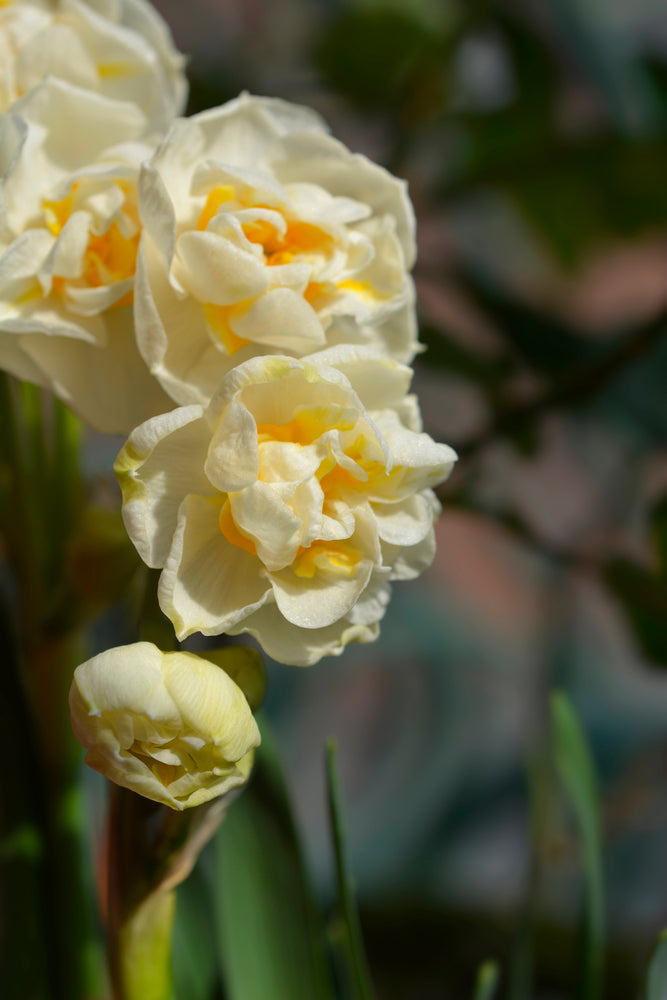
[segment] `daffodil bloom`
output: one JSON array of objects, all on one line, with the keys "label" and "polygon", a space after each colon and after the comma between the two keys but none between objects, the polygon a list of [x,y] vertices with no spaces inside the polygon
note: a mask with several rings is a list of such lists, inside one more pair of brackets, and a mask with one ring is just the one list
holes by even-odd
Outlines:
[{"label": "daffodil bloom", "polygon": [[410,362],[417,348],[412,282],[409,273],[415,258],[414,218],[405,183],[329,136],[322,120],[310,110],[276,100],[243,95],[224,106],[174,123],[152,161],[142,168],[138,199],[144,228],[138,256],[135,306],[139,347],[150,368],[176,402],[206,404],[229,369],[257,354],[301,356],[341,343],[369,345],[402,362]]},{"label": "daffodil bloom", "polygon": [[350,641],[369,642],[377,636],[393,581],[414,578],[431,562],[434,552],[433,522],[440,507],[431,488],[447,476],[456,457],[453,451],[422,433],[416,400],[407,394],[412,370],[367,349],[340,346],[301,360],[279,356],[251,358],[227,375],[206,409],[194,403],[155,418],[133,431],[115,466],[123,493],[125,526],[144,561],[161,568],[159,603],[181,639],[196,631],[206,634],[250,632],[271,656],[286,663],[309,665],[327,654],[339,654]]},{"label": "daffodil bloom", "polygon": [[115,783],[177,810],[197,805],[235,789],[246,781],[252,764],[252,751],[260,742],[259,731],[243,693],[219,666],[188,652],[163,653],[151,643],[141,642],[107,650],[76,667],[70,693],[71,720],[76,737],[88,751],[85,762]]},{"label": "daffodil bloom", "polygon": [[3,0],[0,7],[0,113],[8,110],[14,101],[23,96],[49,75],[109,98],[134,103],[142,116],[144,131],[163,131],[184,108],[187,94],[183,57],[175,50],[167,25],[147,0]]},{"label": "daffodil bloom", "polygon": [[137,179],[140,161],[152,154],[153,146],[141,139],[144,118],[134,104],[111,100],[51,78],[35,88],[0,119],[0,163],[5,167],[0,182],[0,367],[21,378],[49,387],[88,422],[103,431],[127,432],[141,421],[171,405],[139,355],[135,342],[132,303],[140,223],[137,201]]}]

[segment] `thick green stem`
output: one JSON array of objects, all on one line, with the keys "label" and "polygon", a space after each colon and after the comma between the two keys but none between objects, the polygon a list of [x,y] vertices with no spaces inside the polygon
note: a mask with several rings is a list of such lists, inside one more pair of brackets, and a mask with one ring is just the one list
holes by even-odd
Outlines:
[{"label": "thick green stem", "polygon": [[172,1000],[171,939],[175,902],[174,888],[189,874],[201,850],[216,830],[223,818],[226,805],[222,798],[179,813],[119,786],[111,785],[108,819],[107,858],[107,919],[109,962],[114,1000]]},{"label": "thick green stem", "polygon": [[119,946],[119,958],[114,985],[115,1000],[170,1000],[172,995],[171,943],[176,901],[176,891],[159,889],[140,904],[125,921],[120,931]]},{"label": "thick green stem", "polygon": [[175,828],[186,827],[191,817],[170,810],[119,786],[110,785],[107,850],[107,921],[109,964],[114,1000],[170,1000],[172,995],[171,940],[176,896],[171,885],[164,882]]}]

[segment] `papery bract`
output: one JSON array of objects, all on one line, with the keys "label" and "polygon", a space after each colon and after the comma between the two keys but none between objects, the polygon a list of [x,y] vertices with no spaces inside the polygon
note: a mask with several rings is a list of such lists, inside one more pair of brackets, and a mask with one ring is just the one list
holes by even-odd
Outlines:
[{"label": "papery bract", "polygon": [[124,524],[143,559],[152,567],[163,567],[159,589],[160,604],[182,638],[197,631],[207,634],[250,632],[271,656],[286,663],[312,664],[326,654],[337,654],[351,641],[368,642],[377,636],[392,581],[415,577],[431,562],[434,552],[433,522],[440,507],[430,487],[446,478],[455,458],[453,451],[422,433],[416,399],[407,395],[411,369],[363,349],[340,346],[302,360],[278,356],[253,358],[230,372],[206,409],[194,404],[152,419],[133,432],[115,464],[124,497]]},{"label": "papery bract", "polygon": [[413,287],[409,272],[415,257],[414,218],[404,183],[329,136],[321,119],[310,110],[276,100],[243,95],[223,106],[175,123],[151,162],[143,168],[138,192],[144,229],[138,257],[136,294],[137,338],[143,357],[177,403],[206,403],[228,370],[254,355],[275,353],[302,356],[339,343],[372,345],[398,361],[409,362],[417,349]]},{"label": "papery bract", "polygon": [[76,668],[70,693],[72,725],[78,740],[87,748],[86,763],[116,783],[178,810],[194,806],[226,793],[246,782],[252,763],[252,750],[261,742],[258,729],[242,691],[221,668],[195,654],[180,652],[164,653],[151,643],[140,642],[107,650]]},{"label": "papery bract", "polygon": [[0,367],[21,378],[49,387],[88,422],[100,430],[127,433],[134,425],[172,405],[139,356],[135,341],[132,305],[137,248],[140,232],[136,187],[140,161],[151,154],[153,147],[142,139],[143,117],[133,104],[107,99],[56,80],[47,80],[16,103],[0,122]]},{"label": "papery bract", "polygon": [[11,0],[0,5],[0,112],[7,111],[15,100],[27,93],[49,75],[110,98],[134,103],[143,116],[143,131],[163,131],[184,108],[187,92],[183,57],[174,48],[168,27],[149,2],[142,0]]}]

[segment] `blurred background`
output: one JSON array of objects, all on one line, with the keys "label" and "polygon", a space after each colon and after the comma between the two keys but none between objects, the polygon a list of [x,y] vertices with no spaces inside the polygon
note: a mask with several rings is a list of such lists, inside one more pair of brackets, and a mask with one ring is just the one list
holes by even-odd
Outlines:
[{"label": "blurred background", "polygon": [[604,996],[610,1000],[639,998],[651,947],[667,918],[667,354],[667,9],[661,0],[191,0],[155,0],[182,51],[190,53],[191,113],[222,102],[243,89],[308,104],[323,113],[337,138],[407,179],[418,219],[419,256],[416,270],[422,343],[415,381],[429,433],[459,450],[459,466],[443,489],[437,561],[418,583],[396,587],[379,642],[307,670],[270,666],[267,711],[279,740],[310,871],[325,907],[334,892],[325,805],[324,746],[328,736],[338,737],[350,853],[369,957],[379,996],[388,1000],[455,1000],[470,996],[477,966],[491,956],[502,964],[502,998],[553,1000],[571,995],[580,932],[583,882],[580,849],[547,752],[549,692],[566,689],[586,731],[602,788],[609,947]]}]

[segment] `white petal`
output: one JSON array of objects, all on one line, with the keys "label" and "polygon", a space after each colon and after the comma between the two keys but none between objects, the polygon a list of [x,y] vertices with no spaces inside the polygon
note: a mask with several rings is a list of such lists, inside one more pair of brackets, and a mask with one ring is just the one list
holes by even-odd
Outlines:
[{"label": "white petal", "polygon": [[229,630],[230,634],[248,633],[257,639],[268,654],[280,662],[298,666],[308,666],[316,663],[325,656],[340,655],[349,643],[368,643],[376,640],[379,633],[379,626],[375,624],[369,626],[351,624],[345,619],[326,628],[305,630],[288,622],[281,614],[276,605],[268,603],[237,626]]},{"label": "white petal", "polygon": [[213,433],[205,462],[205,470],[210,482],[222,492],[236,492],[252,484],[257,480],[259,472],[259,456],[256,425],[252,415],[238,399],[233,399]]},{"label": "white petal", "polygon": [[190,491],[214,497],[218,492],[208,481],[203,470],[208,438],[206,425],[199,406],[179,408],[149,420],[133,431],[117,458],[114,468],[123,493],[123,519],[129,535],[144,561],[150,566],[157,567],[165,564],[177,525],[179,507]]},{"label": "white petal", "polygon": [[172,272],[179,282],[200,302],[221,305],[229,305],[259,294],[268,287],[267,268],[255,255],[236,246],[229,240],[207,232],[187,232],[181,235],[177,242]]},{"label": "white petal", "polygon": [[416,545],[432,530],[434,518],[439,510],[439,504],[433,505],[434,494],[429,491],[411,496],[395,503],[378,503],[371,506],[377,521],[379,535],[382,540],[397,546],[409,546]]},{"label": "white petal", "polygon": [[274,288],[255,298],[249,307],[240,312],[235,312],[230,319],[230,324],[233,330],[238,336],[258,343],[276,347],[283,351],[304,354],[314,351],[326,340],[320,321],[311,306],[299,295],[287,288]]},{"label": "white petal", "polygon": [[23,350],[44,372],[44,383],[91,426],[106,433],[125,434],[143,420],[170,407],[171,403],[138,355],[133,332],[130,311],[118,309],[108,320],[109,343],[104,347],[77,338],[28,334],[21,341]]},{"label": "white petal", "polygon": [[268,570],[279,570],[291,564],[302,542],[303,530],[303,521],[282,499],[278,490],[265,482],[258,482],[237,493],[230,494],[231,510],[237,527],[245,534],[251,537],[256,547],[258,556]]},{"label": "white petal", "polygon": [[435,539],[435,533],[432,529],[422,541],[413,546],[394,546],[388,543],[382,542],[383,561],[391,570],[390,579],[394,581],[399,580],[410,580],[416,578],[430,566],[435,555],[436,546]]},{"label": "white petal", "polygon": [[263,573],[258,558],[228,542],[219,529],[220,502],[190,495],[182,505],[171,551],[160,579],[159,598],[161,608],[173,623],[179,640],[197,631],[209,636],[228,631],[269,599],[271,588]]}]

